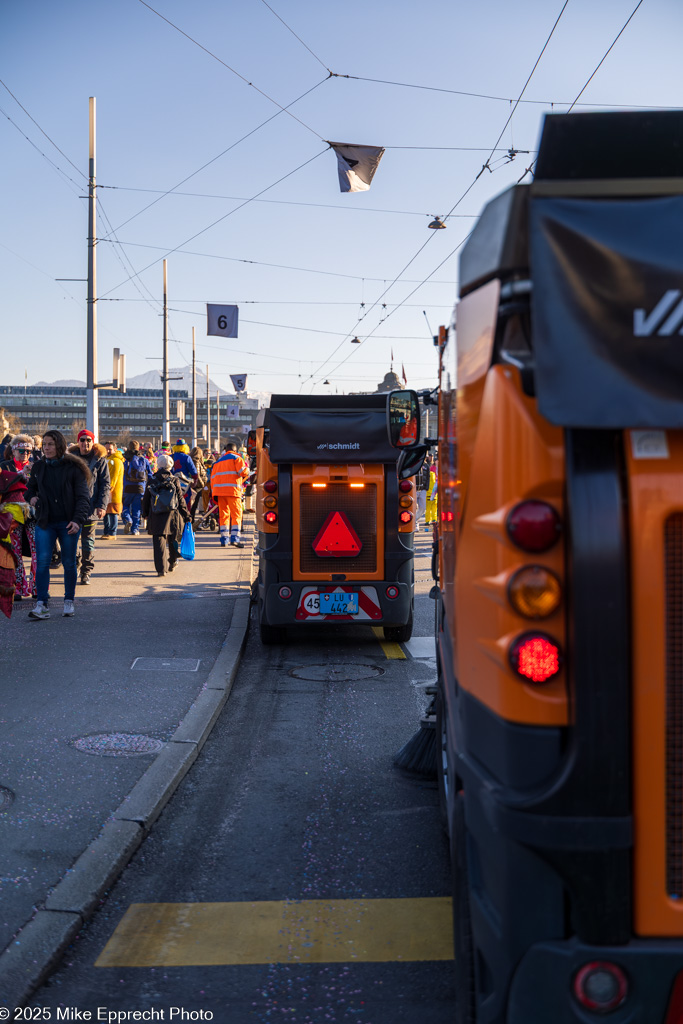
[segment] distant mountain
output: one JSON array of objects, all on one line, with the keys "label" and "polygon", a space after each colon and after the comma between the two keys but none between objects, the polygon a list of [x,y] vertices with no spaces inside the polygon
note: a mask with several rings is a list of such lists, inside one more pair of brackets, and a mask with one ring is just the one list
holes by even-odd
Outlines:
[{"label": "distant mountain", "polygon": [[86,387],[86,382],[75,379],[61,379],[52,382],[38,381],[34,386],[49,386],[72,387]]},{"label": "distant mountain", "polygon": [[[127,388],[162,388],[160,370],[151,370],[127,379]],[[192,384],[192,369],[190,365],[183,368],[169,368],[169,376],[181,378],[177,380],[169,380],[169,390],[186,390],[191,396]],[[197,397],[206,397],[206,374],[197,366],[196,374]],[[218,391],[221,395],[232,394],[217,386],[214,382],[209,381],[210,396],[215,397]]]}]

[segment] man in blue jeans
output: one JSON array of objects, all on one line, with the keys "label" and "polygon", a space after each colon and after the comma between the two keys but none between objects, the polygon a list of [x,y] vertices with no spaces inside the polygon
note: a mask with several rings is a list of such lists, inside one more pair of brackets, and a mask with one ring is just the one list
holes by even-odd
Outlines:
[{"label": "man in blue jeans", "polygon": [[124,532],[136,536],[140,534],[141,507],[142,497],[147,483],[153,474],[150,464],[146,458],[140,454],[140,444],[136,441],[130,441],[128,448],[124,454],[123,501],[122,517],[124,524]]},{"label": "man in blue jeans", "polygon": [[49,430],[43,437],[43,459],[33,465],[24,499],[35,508],[37,522],[35,532],[37,568],[36,573],[36,606],[28,615],[35,619],[46,619],[51,616],[48,607],[49,593],[50,563],[56,538],[61,541],[65,596],[63,615],[74,616],[74,600],[77,575],[76,562],[77,546],[81,528],[91,514],[90,482],[92,478],[89,468],[82,459],[67,452],[66,440],[58,430]]}]

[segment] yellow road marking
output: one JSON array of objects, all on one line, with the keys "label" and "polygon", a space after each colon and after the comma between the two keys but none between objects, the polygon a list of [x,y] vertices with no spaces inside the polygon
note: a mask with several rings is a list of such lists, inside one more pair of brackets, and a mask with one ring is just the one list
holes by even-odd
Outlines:
[{"label": "yellow road marking", "polygon": [[372,630],[379,642],[385,654],[388,659],[406,659],[406,656],[401,647],[398,643],[387,641],[384,638],[384,633],[382,627],[372,627]]},{"label": "yellow road marking", "polygon": [[324,900],[198,903],[132,903],[96,962],[95,967],[142,967],[298,963],[378,962],[451,960],[453,956],[451,897],[429,898]]}]

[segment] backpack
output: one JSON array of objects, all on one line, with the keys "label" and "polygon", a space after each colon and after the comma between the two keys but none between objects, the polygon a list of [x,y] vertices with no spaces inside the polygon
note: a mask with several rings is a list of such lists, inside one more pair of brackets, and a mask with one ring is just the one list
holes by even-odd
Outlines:
[{"label": "backpack", "polygon": [[178,498],[176,489],[172,479],[165,483],[159,483],[155,481],[150,482],[149,487],[151,499],[150,511],[153,513],[161,513],[165,514],[178,509]]},{"label": "backpack", "polygon": [[133,483],[143,483],[147,478],[147,472],[145,464],[145,460],[141,457],[136,455],[132,459],[128,460],[128,473],[127,473],[129,481]]}]

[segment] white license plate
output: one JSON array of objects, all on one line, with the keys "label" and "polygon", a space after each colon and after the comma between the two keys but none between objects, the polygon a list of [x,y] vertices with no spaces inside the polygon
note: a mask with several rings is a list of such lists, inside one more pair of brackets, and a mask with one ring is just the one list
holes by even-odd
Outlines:
[{"label": "white license plate", "polygon": [[327,615],[355,615],[359,613],[358,597],[357,593],[337,593],[321,592],[319,595],[319,606],[320,614]]}]

